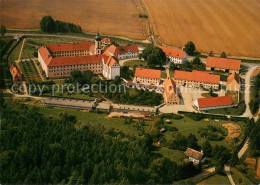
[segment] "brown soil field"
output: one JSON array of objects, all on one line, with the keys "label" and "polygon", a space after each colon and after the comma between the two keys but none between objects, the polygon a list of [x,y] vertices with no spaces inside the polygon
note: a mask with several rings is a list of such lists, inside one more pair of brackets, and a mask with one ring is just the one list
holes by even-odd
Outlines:
[{"label": "brown soil field", "polygon": [[226,123],[221,125],[228,130],[228,137],[230,138],[234,138],[239,137],[242,132],[242,131],[239,125],[232,123]]},{"label": "brown soil field", "polygon": [[256,165],[256,159],[254,158],[247,158],[244,160],[244,164],[245,163],[247,168],[251,169],[255,169]]},{"label": "brown soil field", "polygon": [[188,41],[194,41],[198,51],[209,53],[211,50],[215,53],[220,53],[224,51],[229,55],[240,56],[260,57],[260,16],[259,12],[260,8],[260,0],[143,0],[152,23],[155,34],[158,35],[158,39],[161,43],[181,47],[185,45]]},{"label": "brown soil field", "polygon": [[0,0],[0,23],[4,25],[8,28],[17,28],[22,29],[35,28],[39,28],[40,21],[43,16],[48,15],[52,16],[55,20],[59,20],[69,22],[80,25],[84,31],[94,32],[98,31],[103,34],[115,35],[138,39],[146,39],[149,33],[148,24],[147,20],[138,17],[139,14],[143,13],[143,10],[139,0],[54,0]]},{"label": "brown soil field", "polygon": [[256,174],[257,175],[257,179],[260,180],[260,158],[258,158],[258,162]]}]

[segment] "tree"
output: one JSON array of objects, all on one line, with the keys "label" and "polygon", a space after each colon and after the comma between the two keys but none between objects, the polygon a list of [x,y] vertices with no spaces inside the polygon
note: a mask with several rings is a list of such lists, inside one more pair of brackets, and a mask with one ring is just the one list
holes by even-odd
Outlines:
[{"label": "tree", "polygon": [[193,55],[196,49],[195,44],[191,41],[189,41],[189,42],[185,44],[185,49],[184,47],[185,52],[189,55]]},{"label": "tree", "polygon": [[222,52],[221,54],[221,58],[226,58],[227,56],[225,52]]},{"label": "tree", "polygon": [[164,52],[163,52],[161,48],[151,45],[149,45],[143,52],[140,56],[146,61],[147,61],[149,66],[152,67],[160,66],[161,68],[166,62],[166,56]]},{"label": "tree", "polygon": [[213,51],[211,50],[209,54],[209,56],[213,57],[214,55]]},{"label": "tree", "polygon": [[198,145],[197,141],[198,141],[195,135],[193,134],[189,134],[187,137],[187,147],[197,150],[199,148]]},{"label": "tree", "polygon": [[199,57],[197,56],[193,59],[192,63],[196,65],[198,65],[202,64],[202,63]]},{"label": "tree", "polygon": [[44,16],[41,21],[40,24],[41,30],[44,32],[51,33],[56,31],[56,29],[55,22],[51,16]]},{"label": "tree", "polygon": [[215,169],[217,173],[217,174],[222,175],[224,170],[224,165],[225,165],[222,161],[218,161],[215,167]]},{"label": "tree", "polygon": [[4,37],[7,31],[4,25],[1,25],[0,29],[0,33],[2,37]]},{"label": "tree", "polygon": [[211,156],[212,148],[209,142],[207,141],[205,141],[202,146],[203,151],[206,156],[209,157]]}]

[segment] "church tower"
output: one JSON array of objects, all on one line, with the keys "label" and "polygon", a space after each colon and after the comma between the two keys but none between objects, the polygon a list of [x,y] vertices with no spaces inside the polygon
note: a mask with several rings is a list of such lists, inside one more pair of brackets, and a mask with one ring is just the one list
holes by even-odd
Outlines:
[{"label": "church tower", "polygon": [[95,38],[95,50],[94,54],[97,55],[101,55],[102,54],[101,51],[101,37],[98,32]]}]

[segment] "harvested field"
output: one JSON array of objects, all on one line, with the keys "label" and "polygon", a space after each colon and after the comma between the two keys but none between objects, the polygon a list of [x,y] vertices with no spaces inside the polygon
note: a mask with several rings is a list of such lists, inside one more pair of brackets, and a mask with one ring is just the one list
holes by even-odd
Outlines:
[{"label": "harvested field", "polygon": [[181,47],[190,40],[196,44],[198,51],[210,53],[211,49],[214,53],[220,53],[224,50],[228,55],[243,56],[260,57],[260,39],[259,35],[260,31],[260,16],[259,12],[260,6],[260,0],[195,0],[143,0],[150,17],[156,35],[159,35],[159,41],[165,44]]},{"label": "harvested field", "polygon": [[251,169],[255,169],[256,165],[256,159],[254,158],[247,158],[244,160],[244,164],[245,164],[247,168]]},{"label": "harvested field", "polygon": [[239,137],[242,132],[242,131],[239,125],[232,123],[225,123],[221,125],[228,130],[228,137],[230,138],[234,138]]},{"label": "harvested field", "polygon": [[95,32],[99,31],[104,34],[119,35],[139,39],[146,39],[148,33],[148,24],[146,19],[142,19],[137,16],[144,13],[141,6],[139,0],[65,0],[61,1],[45,0],[1,0],[0,7],[1,24],[3,24],[8,28],[39,28],[41,18],[46,15],[50,15],[55,19],[74,23],[80,25],[84,31]]}]

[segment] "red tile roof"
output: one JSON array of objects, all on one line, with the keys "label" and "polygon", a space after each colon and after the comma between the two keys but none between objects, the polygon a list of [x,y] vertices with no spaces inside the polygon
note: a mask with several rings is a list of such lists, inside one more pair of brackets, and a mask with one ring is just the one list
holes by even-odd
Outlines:
[{"label": "red tile roof", "polygon": [[176,85],[172,78],[168,77],[164,82],[164,90],[165,92],[167,97],[169,97],[173,94],[177,94],[177,92]]},{"label": "red tile roof", "polygon": [[238,74],[234,72],[233,74],[232,72],[232,74],[228,76],[227,83],[228,84],[232,82],[234,80],[236,80],[237,83],[240,84],[240,78]]},{"label": "red tile roof", "polygon": [[19,69],[13,65],[10,66],[10,71],[13,77],[21,77],[21,73]]},{"label": "red tile roof", "polygon": [[220,97],[215,97],[203,98],[199,98],[197,99],[199,108],[214,107],[229,105],[232,105],[232,100],[231,96],[222,96]]},{"label": "red tile roof", "polygon": [[125,46],[119,46],[111,45],[107,50],[111,53],[115,55],[120,54],[124,54],[129,52],[129,51],[133,53],[139,52],[138,46],[137,45]]},{"label": "red tile roof", "polygon": [[135,77],[141,77],[145,78],[160,79],[161,77],[161,72],[162,71],[158,70],[143,68],[136,68],[135,71]]},{"label": "red tile roof", "polygon": [[102,41],[107,43],[111,43],[111,39],[109,38],[103,38]]},{"label": "red tile roof", "polygon": [[105,60],[105,64],[110,67],[113,67],[115,63],[119,63],[118,58],[114,56],[110,56],[106,59],[108,60]]},{"label": "red tile roof", "polygon": [[46,65],[46,66],[50,66],[49,65],[53,58],[47,48],[48,47],[42,46],[38,51]]},{"label": "red tile roof", "polygon": [[208,57],[206,63],[206,67],[210,67],[217,68],[233,70],[240,70],[241,60],[232,59],[224,58],[212,57]]},{"label": "red tile roof", "polygon": [[219,84],[220,82],[220,75],[216,75],[210,74],[207,72],[194,70],[191,72],[185,71],[175,70],[174,75],[174,79],[178,79],[192,81],[202,82],[209,83]]},{"label": "red tile roof", "polygon": [[53,44],[45,45],[48,49],[50,52],[55,53],[53,52],[69,51],[78,51],[89,50],[91,46],[94,43],[90,42],[83,42],[81,43],[67,43],[57,44]]},{"label": "red tile roof", "polygon": [[171,48],[160,46],[159,46],[163,51],[164,53],[165,51],[166,56],[170,56],[182,59],[184,57],[185,53],[185,52],[179,49]]},{"label": "red tile roof", "polygon": [[102,63],[102,58],[104,58],[104,60],[107,60],[107,56],[97,55],[91,55],[89,56],[85,56],[67,57],[57,57],[52,59],[48,66],[48,67],[65,66],[72,65],[89,64]]},{"label": "red tile roof", "polygon": [[200,161],[203,157],[205,155],[203,153],[190,148],[186,148],[188,149],[184,152],[186,156],[188,156]]}]

